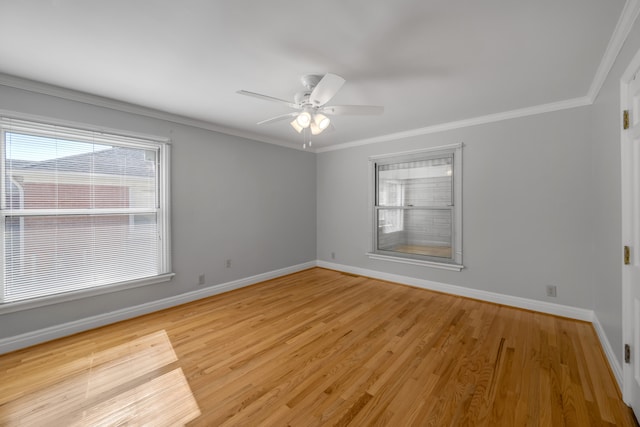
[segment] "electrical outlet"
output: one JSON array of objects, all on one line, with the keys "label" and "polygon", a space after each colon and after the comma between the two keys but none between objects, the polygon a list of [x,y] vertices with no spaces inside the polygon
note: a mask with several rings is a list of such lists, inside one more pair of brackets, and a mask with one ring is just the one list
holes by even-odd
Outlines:
[{"label": "electrical outlet", "polygon": [[205,274],[201,274],[200,276],[199,274],[198,284],[200,285],[204,285],[205,283]]},{"label": "electrical outlet", "polygon": [[231,268],[231,259],[227,259],[226,262],[226,268]]},{"label": "electrical outlet", "polygon": [[557,287],[554,285],[547,285],[546,288],[546,296],[551,297],[557,297]]},{"label": "electrical outlet", "polygon": [[335,259],[335,252],[331,252],[331,259]]}]

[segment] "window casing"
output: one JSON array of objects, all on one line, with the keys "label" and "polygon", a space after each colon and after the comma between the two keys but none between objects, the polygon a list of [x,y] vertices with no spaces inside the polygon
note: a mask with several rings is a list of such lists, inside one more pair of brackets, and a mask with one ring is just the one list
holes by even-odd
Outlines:
[{"label": "window casing", "polygon": [[2,117],[0,121],[0,226],[1,246],[0,305],[46,300],[64,295],[81,295],[169,280],[171,276],[169,229],[169,146],[167,142],[144,139]]},{"label": "window casing", "polygon": [[462,267],[462,143],[449,146],[411,152],[370,157],[370,163],[373,181],[372,209],[373,225],[373,249],[369,256],[373,258],[458,270]]}]

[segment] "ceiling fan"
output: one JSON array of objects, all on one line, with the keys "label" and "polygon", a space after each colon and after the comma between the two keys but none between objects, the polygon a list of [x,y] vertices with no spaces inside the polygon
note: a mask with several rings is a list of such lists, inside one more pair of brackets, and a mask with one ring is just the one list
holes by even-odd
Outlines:
[{"label": "ceiling fan", "polygon": [[[249,96],[286,105],[298,111],[280,115],[258,122],[258,126],[292,118],[290,124],[299,134],[308,129],[312,135],[317,135],[328,129],[333,129],[328,115],[377,115],[383,113],[385,107],[368,105],[336,105],[330,106],[326,105],[336,94],[345,82],[343,78],[334,74],[328,73],[323,76],[312,74],[302,76],[301,81],[306,90],[296,93],[293,102],[257,93],[244,90],[237,91],[238,94]],[[305,132],[305,147],[308,134]]]}]

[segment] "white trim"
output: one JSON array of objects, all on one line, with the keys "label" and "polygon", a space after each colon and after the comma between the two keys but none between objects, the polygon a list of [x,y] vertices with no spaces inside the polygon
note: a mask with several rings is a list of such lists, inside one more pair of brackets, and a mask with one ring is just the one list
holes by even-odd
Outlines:
[{"label": "white trim", "polygon": [[316,265],[320,267],[402,284],[464,297],[540,312],[592,323],[617,383],[621,391],[623,387],[623,381],[622,368],[599,320],[593,310],[540,301],[490,292],[405,276],[398,275],[318,260]]},{"label": "white trim", "polygon": [[195,119],[171,113],[116,100],[61,87],[0,73],[0,85],[6,86],[55,97],[119,111],[157,119],[225,134],[300,150],[304,150],[300,144],[278,140],[261,135],[218,125],[207,121]]},{"label": "white trim", "polygon": [[317,265],[320,267],[397,283],[474,299],[545,313],[573,319],[592,322],[594,314],[593,310],[552,303],[480,290],[422,279],[388,273],[318,260]]},{"label": "white trim", "polygon": [[456,121],[448,122],[401,132],[363,139],[316,149],[316,153],[326,152],[382,142],[394,141],[400,139],[436,133],[517,118],[574,108],[591,105],[597,97],[602,87],[640,12],[640,0],[627,0],[588,91],[586,95],[581,97],[545,104],[513,110]]},{"label": "white trim", "polygon": [[[0,109],[0,123],[6,124],[9,129],[14,130],[15,127],[26,125],[22,122],[29,122],[29,128],[47,126],[59,126],[68,128],[72,131],[85,131],[93,133],[107,134],[116,137],[131,138],[137,140],[148,140],[156,143],[170,143],[171,141],[169,137],[127,131],[120,129],[92,125],[87,123],[56,119],[46,116],[30,114],[8,110]],[[130,142],[138,143],[141,141],[127,141]],[[0,73],[0,81],[2,75]]]},{"label": "white trim", "polygon": [[411,130],[324,147],[312,149],[306,149],[298,143],[278,140],[254,133],[233,129],[208,122],[115,100],[30,80],[15,76],[0,73],[0,85],[6,86],[92,105],[107,108],[118,111],[149,117],[230,135],[294,149],[319,153],[382,142],[446,131],[505,120],[584,106],[592,104],[592,99],[587,96],[487,115],[473,118],[439,124]]},{"label": "white trim", "polygon": [[[462,230],[463,200],[462,194],[463,170],[462,163],[464,142],[455,143],[401,152],[375,155],[369,156],[369,186],[370,192],[368,197],[371,210],[370,221],[371,232],[370,245],[371,251],[366,254],[369,258],[374,259],[429,267],[448,270],[459,271],[463,268],[462,248],[463,238]],[[441,157],[451,157],[453,170],[452,183],[452,204],[445,208],[450,210],[452,218],[452,234],[451,244],[452,256],[447,260],[434,257],[395,254],[390,251],[383,251],[378,248],[379,230],[377,215],[383,207],[379,206],[377,201],[378,165],[382,165],[431,158]],[[423,209],[436,207],[422,206]]]},{"label": "white trim", "polygon": [[616,60],[618,55],[624,44],[640,12],[640,0],[627,0],[618,21],[593,80],[588,92],[587,96],[590,100],[590,104],[594,102]]},{"label": "white trim", "polygon": [[159,148],[160,159],[156,158],[157,168],[160,174],[157,178],[160,189],[158,196],[161,213],[158,217],[160,219],[159,228],[160,234],[164,240],[160,244],[164,247],[160,253],[160,264],[164,267],[165,271],[172,271],[172,238],[171,227],[172,223],[171,218],[171,169],[171,145],[167,144]]},{"label": "white trim", "polygon": [[20,311],[77,300],[100,295],[156,284],[172,280],[175,273],[167,273],[143,279],[138,279],[111,285],[100,286],[88,288],[29,299],[10,302],[0,304],[0,314],[5,314],[13,312]]},{"label": "white trim", "polygon": [[[630,150],[631,146],[627,143],[628,139],[627,135],[624,131],[620,131],[620,153],[621,157],[620,161],[621,227],[621,245],[632,246],[631,238],[632,234],[631,199],[632,188],[631,181],[632,166],[631,161]],[[623,343],[631,343],[633,338],[631,329],[626,319],[630,319],[631,313],[625,299],[630,292],[625,265],[621,263],[620,269],[622,281],[621,286],[622,295],[621,308],[622,306],[621,314],[622,336]],[[634,72],[633,65],[639,63],[640,59],[640,51],[638,51],[622,76],[620,82],[620,119],[622,119],[622,111],[628,107],[629,103],[627,89]],[[623,368],[622,383],[622,398],[628,405],[632,394],[632,379],[633,374],[630,367],[627,363]],[[629,380],[625,380],[628,376]]]},{"label": "white trim", "polygon": [[455,271],[461,271],[464,267],[463,265],[447,263],[408,258],[404,257],[384,255],[375,253],[365,253],[371,259],[400,263],[413,265],[424,266],[440,269]]},{"label": "white trim", "polygon": [[620,87],[621,101],[624,101],[626,105],[628,101],[627,85],[628,86],[634,76],[637,69],[640,68],[640,50],[638,50],[630,62],[624,73],[622,75],[620,79],[621,86]]},{"label": "white trim", "polygon": [[[369,138],[308,150],[317,153],[337,150],[435,133],[516,118],[591,105],[597,96],[621,49],[640,11],[640,0],[627,0],[586,96],[571,99],[450,122]],[[0,85],[16,88],[93,105],[195,127],[299,150],[306,150],[299,144],[287,142],[250,132],[234,129],[209,122],[136,105],[125,102],[47,84],[10,75],[0,73]]]},{"label": "white trim", "polygon": [[80,332],[161,310],[236,289],[252,285],[264,281],[301,271],[316,266],[316,261],[304,263],[216,285],[151,302],[146,303],[74,321],[11,337],[0,339],[0,354],[2,354],[48,341]]},{"label": "white trim", "polygon": [[[571,99],[466,119],[438,124],[431,126],[338,144],[332,146],[309,149],[310,152],[319,153],[424,135],[517,118],[591,105],[597,96],[621,49],[640,11],[640,0],[627,0],[586,96]],[[275,139],[254,133],[226,127],[202,120],[194,119],[166,112],[77,91],[0,73],[0,85],[16,88],[93,105],[195,127],[299,150],[305,150],[300,144]]]},{"label": "white trim", "polygon": [[623,372],[622,367],[619,362],[602,326],[596,314],[594,312],[592,323],[599,339],[604,352],[613,374],[618,384],[619,390],[623,390]]},{"label": "white trim", "polygon": [[159,208],[115,208],[111,209],[105,208],[99,208],[93,209],[89,208],[67,209],[41,209],[33,208],[31,209],[13,209],[10,214],[14,216],[37,216],[72,215],[98,215],[111,214],[115,215],[132,214],[153,214],[158,213]]},{"label": "white trim", "polygon": [[338,150],[382,142],[395,141],[400,139],[425,135],[463,128],[517,118],[574,108],[591,105],[591,100],[586,96],[547,104],[546,104],[498,113],[473,118],[450,122],[375,137],[319,148],[314,151],[317,153]]},{"label": "white trim", "polygon": [[[638,211],[639,207],[634,205],[635,180],[634,155],[633,145],[628,131],[620,130],[620,146],[621,222],[621,244],[632,247],[638,247],[635,241],[635,225],[634,212]],[[632,294],[631,272],[634,262],[629,267],[620,262],[622,281],[621,285],[622,291],[622,311],[621,315],[623,343],[632,345],[635,341],[633,327],[634,317],[631,299],[628,297]],[[622,110],[633,108],[632,101],[629,97],[629,87],[636,73],[640,68],[640,49],[630,61],[620,79],[620,110],[619,114],[620,124],[622,120]],[[630,405],[634,394],[634,370],[632,365],[625,363],[622,367],[622,397],[624,402]],[[636,260],[638,253],[632,250],[632,255]],[[620,248],[620,255],[622,258],[622,248]],[[632,116],[637,112],[631,111]]]},{"label": "white trim", "polygon": [[320,260],[316,260],[217,285],[152,302],[74,321],[11,337],[0,339],[0,354],[6,353],[73,334],[157,311],[244,287],[311,268],[316,266],[416,287],[475,299],[585,321],[592,322],[596,331],[618,384],[621,384],[621,369],[610,344],[599,321],[592,310],[567,306],[500,294],[420,279],[349,266]]},{"label": "white trim", "polygon": [[[100,286],[81,286],[64,293],[42,294],[36,291],[37,296],[32,299],[4,302],[6,286],[3,280],[0,296],[0,314],[35,307],[48,305],[70,300],[168,281],[174,276],[170,269],[171,263],[169,207],[169,144],[166,138],[149,138],[142,139],[124,136],[120,132],[113,134],[94,129],[89,125],[81,125],[77,128],[67,127],[52,123],[47,119],[43,122],[26,121],[11,114],[4,116],[0,115],[0,128],[1,136],[0,159],[4,165],[5,157],[5,134],[13,131],[33,135],[41,135],[47,137],[54,135],[83,143],[104,143],[110,145],[143,150],[153,150],[156,155],[157,176],[156,183],[158,195],[158,207],[150,208],[75,209],[28,209],[6,210],[4,205],[5,177],[2,173],[0,191],[2,197],[0,215],[0,224],[4,226],[4,219],[9,213],[21,217],[43,215],[49,216],[70,215],[86,215],[156,213],[158,220],[157,237],[160,241],[158,256],[158,274],[140,279],[128,280],[114,284],[110,283]],[[0,250],[0,255],[5,256]]]},{"label": "white trim", "polygon": [[425,153],[429,153],[441,151],[449,151],[463,148],[463,144],[462,142],[456,143],[425,148],[419,149],[400,152],[390,153],[384,154],[372,155],[367,158],[370,160],[383,160],[390,159],[407,156],[411,156]]}]

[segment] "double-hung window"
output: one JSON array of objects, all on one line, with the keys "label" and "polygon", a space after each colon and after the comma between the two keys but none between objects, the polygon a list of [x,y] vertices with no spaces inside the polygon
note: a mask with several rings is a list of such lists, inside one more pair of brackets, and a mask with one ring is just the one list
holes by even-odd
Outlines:
[{"label": "double-hung window", "polygon": [[2,230],[0,290],[0,304],[65,295],[83,295],[168,280],[171,276],[169,237],[168,187],[169,155],[168,142],[5,118],[0,120],[1,142],[0,226]]},{"label": "double-hung window", "polygon": [[374,258],[418,264],[457,270],[462,269],[462,144],[458,144],[451,146],[441,147],[413,152],[370,157],[374,185],[373,204],[373,251],[368,255]]}]

